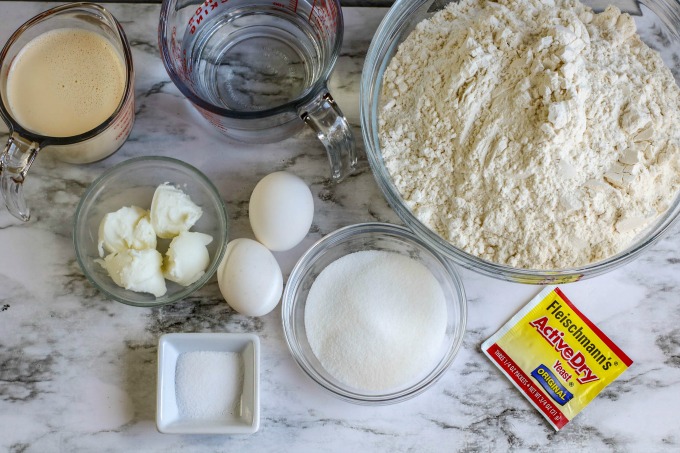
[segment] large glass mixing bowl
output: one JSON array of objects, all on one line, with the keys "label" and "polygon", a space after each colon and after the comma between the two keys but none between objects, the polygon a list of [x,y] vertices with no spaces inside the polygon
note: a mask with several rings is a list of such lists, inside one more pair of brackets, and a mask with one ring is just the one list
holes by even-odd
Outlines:
[{"label": "large glass mixing bowl", "polygon": [[[380,24],[369,48],[361,79],[361,121],[367,156],[377,182],[392,207],[406,225],[425,242],[440,253],[461,265],[486,275],[510,281],[535,284],[564,283],[599,275],[631,261],[662,237],[676,221],[680,213],[680,196],[676,196],[669,209],[641,234],[623,251],[604,260],[573,268],[548,270],[520,269],[480,259],[454,246],[421,223],[406,205],[390,176],[383,161],[378,134],[379,109],[381,105],[380,96],[383,74],[399,45],[421,21],[428,18],[453,0],[397,0]],[[659,51],[663,60],[671,69],[677,81],[680,75],[680,2],[676,0],[601,0],[584,0],[584,4],[591,6],[597,12],[602,11],[608,4],[612,4],[633,17],[642,40],[652,48]]]}]

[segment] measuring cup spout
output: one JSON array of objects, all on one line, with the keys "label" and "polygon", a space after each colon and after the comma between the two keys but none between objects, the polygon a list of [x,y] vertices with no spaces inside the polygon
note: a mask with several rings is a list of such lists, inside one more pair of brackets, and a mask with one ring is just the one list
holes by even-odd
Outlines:
[{"label": "measuring cup spout", "polygon": [[23,193],[23,184],[27,173],[40,148],[38,143],[25,139],[17,134],[12,132],[0,160],[0,188],[6,205],[10,213],[17,218],[23,221],[28,221],[30,218],[30,211],[25,201]]},{"label": "measuring cup spout", "polygon": [[357,163],[356,146],[354,136],[346,119],[330,94],[326,91],[304,107],[301,117],[315,132],[325,147],[329,158],[331,169],[331,177],[334,182],[340,182],[354,171]]}]

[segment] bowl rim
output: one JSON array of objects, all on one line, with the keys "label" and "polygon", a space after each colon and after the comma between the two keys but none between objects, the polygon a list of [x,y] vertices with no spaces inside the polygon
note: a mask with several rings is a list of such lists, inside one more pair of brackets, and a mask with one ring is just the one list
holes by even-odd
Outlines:
[{"label": "bowl rim", "polygon": [[[397,0],[385,15],[371,41],[362,71],[360,86],[360,121],[367,158],[375,180],[390,205],[404,223],[418,236],[424,239],[437,251],[457,264],[484,275],[512,282],[530,284],[555,284],[572,282],[600,275],[623,265],[634,259],[664,236],[666,232],[680,221],[680,192],[669,205],[668,209],[649,226],[653,233],[639,238],[625,249],[616,254],[599,261],[573,267],[558,269],[533,269],[513,267],[485,260],[469,253],[450,243],[424,225],[406,206],[384,165],[378,135],[378,104],[383,74],[391,59],[385,56],[403,41],[398,39],[409,26],[409,18],[423,7],[432,4],[432,0]],[[370,78],[377,73],[374,83]]]},{"label": "bowl rim", "polygon": [[[205,285],[214,275],[224,255],[229,235],[229,219],[224,200],[215,186],[208,177],[195,167],[178,159],[162,156],[140,156],[125,160],[107,169],[90,184],[80,199],[73,218],[72,238],[78,264],[82,272],[91,284],[108,298],[127,305],[139,307],[156,307],[180,301]],[[217,255],[201,277],[196,281],[170,297],[162,296],[154,302],[147,303],[128,300],[104,288],[86,271],[84,261],[87,257],[77,239],[82,212],[87,202],[93,200],[93,194],[111,177],[132,166],[138,165],[140,163],[161,162],[186,169],[204,183],[212,197],[216,201],[219,223],[224,225],[225,232],[222,247],[217,251]]]},{"label": "bowl rim", "polygon": [[[291,272],[282,297],[281,312],[284,336],[290,352],[300,369],[323,389],[341,400],[361,405],[383,405],[399,403],[417,396],[435,384],[449,369],[462,346],[467,324],[467,301],[463,283],[453,264],[406,227],[382,222],[367,222],[342,227],[326,235],[311,246],[296,263]],[[327,380],[316,372],[298,346],[297,335],[293,333],[293,313],[296,306],[295,297],[302,282],[300,275],[311,264],[315,261],[317,256],[331,246],[341,243],[358,235],[368,233],[396,237],[407,242],[432,255],[439,263],[452,284],[456,301],[453,308],[457,311],[458,323],[445,352],[425,377],[410,386],[397,391],[368,395],[342,388]],[[451,310],[451,305],[447,301],[447,310]]]}]

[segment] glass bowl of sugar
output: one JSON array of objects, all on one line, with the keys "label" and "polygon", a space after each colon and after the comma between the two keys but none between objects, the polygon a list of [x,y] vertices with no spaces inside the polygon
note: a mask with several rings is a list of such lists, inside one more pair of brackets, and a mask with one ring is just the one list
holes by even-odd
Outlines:
[{"label": "glass bowl of sugar", "polygon": [[282,300],[282,315],[284,334],[293,357],[306,374],[328,392],[345,401],[366,405],[381,405],[397,403],[414,397],[432,386],[447,370],[452,363],[462,343],[467,315],[466,300],[462,283],[452,264],[404,227],[381,223],[363,223],[342,228],[321,239],[304,254],[291,272]]}]

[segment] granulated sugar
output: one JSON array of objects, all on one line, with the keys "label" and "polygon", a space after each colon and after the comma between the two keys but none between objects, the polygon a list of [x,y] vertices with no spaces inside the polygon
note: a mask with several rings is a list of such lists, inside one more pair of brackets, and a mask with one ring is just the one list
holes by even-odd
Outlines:
[{"label": "granulated sugar", "polygon": [[237,410],[243,387],[243,370],[241,354],[233,352],[220,352],[198,351],[181,353],[177,360],[175,378],[177,404],[181,416],[186,418],[203,420],[233,418],[238,414]]},{"label": "granulated sugar", "polygon": [[442,346],[447,323],[446,297],[435,277],[424,265],[413,259],[396,253],[381,251],[361,251],[344,256],[327,266],[314,281],[307,298],[305,312],[305,327],[310,346],[324,368],[339,381],[359,389],[380,392],[407,385],[432,367]]},{"label": "granulated sugar", "polygon": [[667,210],[680,186],[680,89],[659,55],[640,40],[632,17],[611,6],[599,14],[575,0],[463,0],[452,3],[429,19],[418,24],[399,49],[385,70],[380,117],[380,139],[385,165],[407,206],[421,222],[457,247],[486,260],[521,268],[552,269],[580,266],[607,258],[627,248],[643,230]]}]

